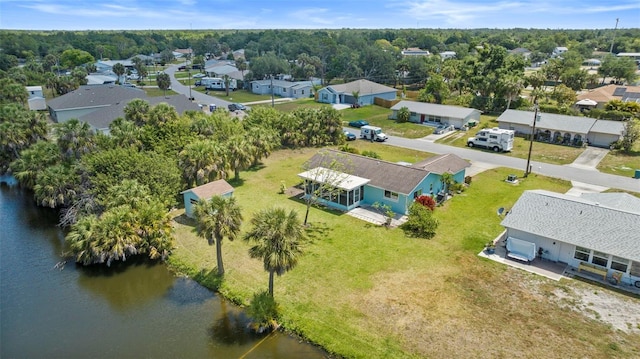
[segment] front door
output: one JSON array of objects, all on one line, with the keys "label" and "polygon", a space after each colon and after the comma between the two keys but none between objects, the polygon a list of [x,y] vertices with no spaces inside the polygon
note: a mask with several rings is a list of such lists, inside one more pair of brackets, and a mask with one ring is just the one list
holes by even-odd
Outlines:
[{"label": "front door", "polygon": [[421,114],[420,119],[420,123],[424,123],[425,121],[425,114]]}]

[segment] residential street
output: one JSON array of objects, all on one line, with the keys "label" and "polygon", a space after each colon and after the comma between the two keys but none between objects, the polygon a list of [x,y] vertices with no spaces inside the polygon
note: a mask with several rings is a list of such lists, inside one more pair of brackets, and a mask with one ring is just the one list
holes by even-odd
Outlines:
[{"label": "residential street", "polygon": [[[488,167],[504,167],[513,168],[516,175],[523,176],[527,160],[476,149],[461,148],[439,144],[421,139],[410,139],[391,136],[384,144],[429,152],[437,154],[452,153],[457,155],[474,163],[478,163]],[[619,176],[602,173],[583,165],[557,165],[531,161],[532,173],[605,187],[631,191],[640,192],[640,179]],[[216,97],[203,94],[192,89],[191,93],[196,102],[204,105],[213,104],[226,109],[229,102]],[[182,85],[174,76],[177,69],[181,64],[176,64],[167,68],[165,72],[170,75],[172,89],[176,92],[189,97],[189,87]],[[535,152],[535,142],[533,149]]]},{"label": "residential street", "polygon": [[[472,162],[480,162],[497,166],[513,168],[516,175],[521,176],[525,173],[526,159],[515,158],[505,155],[493,153],[477,149],[460,148],[446,145],[438,144],[420,139],[409,139],[391,136],[384,144],[395,146],[425,151],[438,154],[447,153],[452,153],[457,155]],[[532,173],[573,181],[591,184],[609,188],[614,188],[636,192],[640,192],[640,179],[619,176],[602,173],[594,169],[577,168],[572,165],[557,165],[532,161]],[[535,142],[533,146],[533,151],[535,151]]]}]

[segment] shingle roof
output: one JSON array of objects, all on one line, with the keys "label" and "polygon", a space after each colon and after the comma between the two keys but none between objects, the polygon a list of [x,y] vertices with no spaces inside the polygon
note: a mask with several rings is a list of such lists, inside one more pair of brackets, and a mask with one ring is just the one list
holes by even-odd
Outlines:
[{"label": "shingle roof", "polygon": [[625,123],[621,121],[603,120],[596,120],[594,124],[590,130],[590,132],[604,133],[609,134],[619,135],[623,135],[625,127]]},{"label": "shingle roof", "polygon": [[427,114],[452,118],[465,118],[475,112],[480,112],[479,110],[471,108],[467,108],[455,106],[427,103],[403,100],[391,107],[391,110],[399,110],[403,107],[407,107],[409,111],[421,114]]},{"label": "shingle roof", "polygon": [[182,192],[182,193],[190,191],[194,193],[199,199],[208,199],[216,195],[224,195],[233,192],[234,188],[227,182],[223,178],[197,187],[192,188],[188,190]]},{"label": "shingle roof", "polygon": [[[539,121],[535,122],[538,129],[545,129],[584,134],[588,133],[596,121],[596,119],[585,117],[570,116],[566,115],[544,113],[538,112],[539,117]],[[499,122],[511,123],[531,126],[533,122],[534,112],[509,109],[502,113],[497,120]]]},{"label": "shingle roof", "polygon": [[413,167],[420,168],[429,172],[435,173],[441,175],[444,173],[449,173],[454,174],[470,166],[470,163],[467,161],[454,154],[443,154],[432,157],[426,159],[413,165]]},{"label": "shingle roof", "polygon": [[590,99],[600,103],[605,103],[614,99],[621,99],[625,93],[640,93],[640,86],[623,86],[625,87],[613,84],[603,86],[578,95],[576,100]]},{"label": "shingle roof", "polygon": [[563,242],[596,250],[640,262],[640,205],[629,203],[621,208],[616,208],[615,201],[605,200],[601,202],[595,201],[593,197],[576,197],[542,190],[524,191],[502,222],[502,226]]},{"label": "shingle roof", "polygon": [[48,101],[48,106],[54,110],[61,110],[83,108],[97,107],[111,105],[115,104],[135,98],[147,99],[148,97],[143,90],[134,88],[109,84],[107,85],[87,85],[81,86],[77,89],[62,96],[52,99]]},{"label": "shingle roof", "polygon": [[369,185],[407,195],[411,193],[429,173],[429,172],[422,169],[398,164],[363,156],[348,153],[335,150],[328,149],[317,153],[307,162],[310,169],[317,167],[331,168],[330,163],[334,160],[340,161],[345,166],[343,172],[359,177],[369,179]]},{"label": "shingle roof", "polygon": [[344,93],[350,95],[354,92],[358,91],[360,96],[367,95],[385,93],[392,92],[396,92],[397,90],[393,88],[364,79],[354,81],[347,83],[327,86],[327,88],[330,88],[339,93]]},{"label": "shingle roof", "polygon": [[[114,105],[102,108],[85,115],[78,118],[78,120],[88,123],[97,129],[106,129],[115,119],[120,117],[124,118],[124,108],[133,98]],[[175,108],[177,113],[181,115],[186,111],[191,110],[196,111],[200,111],[200,107],[196,103],[190,102],[186,96],[179,94],[165,97],[161,96],[145,98],[143,99],[152,107],[160,103],[166,103]]]}]

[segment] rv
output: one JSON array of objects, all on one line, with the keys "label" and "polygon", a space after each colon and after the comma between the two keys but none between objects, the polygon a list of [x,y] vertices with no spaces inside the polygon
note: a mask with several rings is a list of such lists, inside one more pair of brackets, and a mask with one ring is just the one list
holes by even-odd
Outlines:
[{"label": "rv", "polygon": [[483,129],[478,132],[475,137],[469,137],[466,144],[470,147],[481,147],[491,149],[495,152],[504,152],[511,151],[513,147],[515,131],[511,130],[501,129],[497,128]]},{"label": "rv", "polygon": [[[200,84],[205,87],[206,90],[226,90],[225,81],[223,78],[204,77],[200,79]],[[229,78],[229,90],[237,90],[237,83],[235,79]]]}]

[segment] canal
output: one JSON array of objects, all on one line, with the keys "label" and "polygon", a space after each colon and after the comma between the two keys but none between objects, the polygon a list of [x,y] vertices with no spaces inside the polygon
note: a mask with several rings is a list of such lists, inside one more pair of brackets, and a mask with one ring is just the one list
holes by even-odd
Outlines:
[{"label": "canal", "polygon": [[147,261],[129,261],[106,267],[80,267],[72,261],[63,262],[64,234],[57,225],[57,212],[36,206],[30,193],[3,183],[0,192],[0,358],[276,358],[324,358],[326,354],[315,347],[283,334],[257,335],[247,329],[248,319],[243,311],[192,280],[175,276],[162,264],[154,264]]}]

